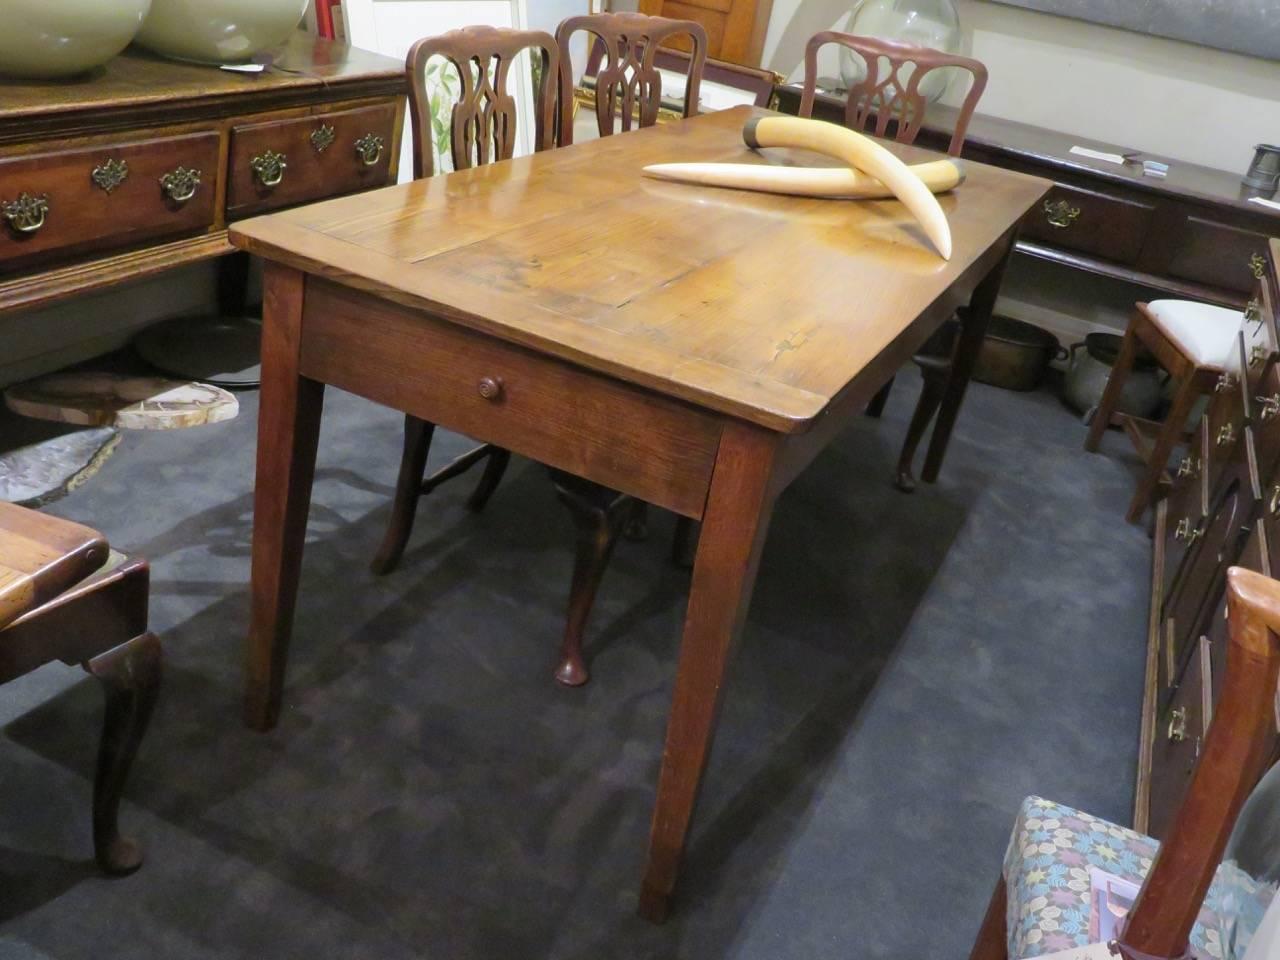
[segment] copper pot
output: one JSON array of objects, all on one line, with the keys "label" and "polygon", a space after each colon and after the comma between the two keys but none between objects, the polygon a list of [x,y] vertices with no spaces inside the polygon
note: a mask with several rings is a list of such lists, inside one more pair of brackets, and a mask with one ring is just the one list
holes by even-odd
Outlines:
[{"label": "copper pot", "polygon": [[1031,324],[1004,316],[992,315],[973,374],[973,379],[1010,390],[1027,391],[1036,389],[1042,381],[1052,359],[1064,359],[1067,353],[1052,334]]}]

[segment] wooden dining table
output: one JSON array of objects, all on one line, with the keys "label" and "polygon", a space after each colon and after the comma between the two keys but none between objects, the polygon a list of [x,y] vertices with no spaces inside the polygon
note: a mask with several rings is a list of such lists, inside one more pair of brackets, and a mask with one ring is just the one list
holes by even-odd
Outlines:
[{"label": "wooden dining table", "polygon": [[[1051,186],[1045,180],[971,163],[963,185],[939,199],[953,230],[954,256],[944,262],[898,200],[848,201],[787,197],[655,181],[640,174],[646,164],[668,161],[825,162],[813,155],[747,149],[741,129],[758,108],[742,107],[241,222],[230,229],[232,243],[265,259],[264,318],[246,685],[246,723],[264,731],[278,722],[326,383],[602,484],[701,523],[640,897],[640,914],[659,922],[668,911],[724,694],[732,653],[742,630],[776,498],[960,304],[971,303],[924,474],[936,477],[1022,216]],[[937,158],[922,150],[886,144],[908,160]]]}]

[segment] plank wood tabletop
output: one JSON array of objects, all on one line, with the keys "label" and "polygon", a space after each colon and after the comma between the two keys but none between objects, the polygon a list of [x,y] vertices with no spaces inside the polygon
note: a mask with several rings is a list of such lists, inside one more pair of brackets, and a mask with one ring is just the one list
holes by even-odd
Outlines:
[{"label": "plank wood tabletop", "polygon": [[[939,199],[952,227],[954,256],[942,262],[900,202],[793,198],[660,182],[640,175],[644,165],[674,160],[830,164],[824,158],[778,150],[755,152],[744,146],[739,131],[758,108],[742,107],[666,125],[239,223],[230,232],[236,246],[626,380],[778,431],[801,432],[903,331],[903,318],[916,318],[953,287],[1048,189],[1046,180],[970,163],[965,184]],[[885,144],[907,159],[932,158],[926,151]]]},{"label": "plank wood tabletop", "polygon": [[[940,198],[953,230],[953,257],[942,261],[899,201],[817,201],[647,180],[641,168],[661,161],[822,162],[816,157],[776,151],[755,154],[742,143],[742,128],[756,108],[737,108],[243,222],[230,231],[234,244],[265,257],[263,357],[245,704],[248,725],[269,730],[279,717],[326,383],[701,521],[639,909],[653,921],[666,916],[712,740],[731,656],[745,619],[775,499],[935,330],[968,303],[923,475],[935,479],[992,311],[1020,218],[1049,188],[1049,182],[976,164],[956,192]],[[909,160],[935,157],[922,151],[888,145]]]}]

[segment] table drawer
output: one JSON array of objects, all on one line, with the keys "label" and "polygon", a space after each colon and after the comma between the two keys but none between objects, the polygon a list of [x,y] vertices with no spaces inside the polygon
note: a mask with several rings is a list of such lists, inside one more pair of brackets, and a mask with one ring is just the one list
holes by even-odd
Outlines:
[{"label": "table drawer", "polygon": [[227,202],[228,218],[232,220],[271,209],[387,185],[394,144],[395,106],[389,103],[347,110],[332,111],[311,116],[234,126],[231,133]]},{"label": "table drawer", "polygon": [[1120,263],[1132,263],[1136,261],[1145,241],[1155,207],[1149,204],[1057,184],[1039,204],[1021,222],[1020,237],[1056,247],[1077,251]]},{"label": "table drawer", "polygon": [[212,132],[110,144],[0,159],[0,273],[40,254],[77,252],[128,245],[157,236],[205,230],[214,224],[219,160],[219,134]]},{"label": "table drawer", "polygon": [[701,517],[721,432],[721,418],[651,392],[398,305],[361,296],[326,280],[307,278],[301,349],[301,373],[465,434],[494,443],[538,461],[605,484],[686,516]]},{"label": "table drawer", "polygon": [[1166,238],[1169,259],[1161,272],[1176,278],[1247,294],[1254,287],[1256,257],[1265,257],[1269,239],[1262,234],[1214,221],[1180,206],[1174,220],[1172,235]]},{"label": "table drawer", "polygon": [[1157,717],[1152,754],[1148,833],[1158,839],[1162,838],[1179,806],[1193,772],[1212,713],[1211,686],[1210,640],[1202,636],[1198,641],[1196,654],[1188,664],[1173,696]]}]

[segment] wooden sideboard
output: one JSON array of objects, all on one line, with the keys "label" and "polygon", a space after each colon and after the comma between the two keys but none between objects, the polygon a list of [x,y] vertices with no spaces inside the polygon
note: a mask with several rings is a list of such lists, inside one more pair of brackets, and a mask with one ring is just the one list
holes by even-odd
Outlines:
[{"label": "wooden sideboard", "polygon": [[1256,280],[1237,342],[1235,364],[1221,379],[1187,451],[1176,468],[1172,489],[1156,510],[1149,640],[1135,818],[1135,828],[1161,838],[1181,800],[1209,723],[1225,667],[1226,629],[1223,598],[1226,569],[1234,563],[1271,576],[1280,575],[1280,406],[1280,370],[1277,323],[1280,312],[1280,240],[1270,243],[1262,276]]},{"label": "wooden sideboard", "polygon": [[131,49],[81,81],[35,83],[0,80],[0,313],[40,306],[188,263],[234,252],[227,240],[228,221],[273,209],[386,185],[396,179],[406,86],[401,62],[298,32],[262,73],[250,74],[170,61]]},{"label": "wooden sideboard", "polygon": [[[1241,173],[1229,173],[1025,124],[976,114],[967,132],[963,157],[1051,179],[1057,186],[1021,223],[1018,253],[1147,287],[1168,295],[1242,307],[1263,267],[1263,255],[1269,238],[1280,234],[1280,213],[1247,201],[1252,194],[1240,182],[1250,157],[1241,156]],[[931,107],[917,143],[945,152],[954,126],[957,111],[944,105]],[[844,99],[819,93],[813,115],[830,120],[843,120]],[[1070,154],[1076,144],[1136,158],[1122,166]],[[794,84],[778,87],[780,110],[797,111],[801,91]],[[1140,160],[1156,160],[1170,165],[1166,179],[1144,176]]]}]

